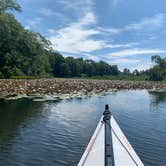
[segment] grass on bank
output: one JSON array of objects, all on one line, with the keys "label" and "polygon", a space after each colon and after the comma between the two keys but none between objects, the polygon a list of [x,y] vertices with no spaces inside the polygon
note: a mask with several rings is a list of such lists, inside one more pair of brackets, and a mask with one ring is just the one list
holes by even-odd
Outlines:
[{"label": "grass on bank", "polygon": [[[120,74],[116,76],[105,75],[103,76],[94,76],[90,77],[85,75],[81,75],[80,77],[76,76],[78,77],[61,77],[62,78],[68,78],[83,79],[91,79],[106,80],[124,80],[128,81],[126,80],[133,81],[147,81],[148,79],[148,77],[146,76],[136,76],[124,75]],[[34,79],[49,78],[59,78],[59,77],[47,76],[28,76],[22,75],[24,76],[11,76],[10,79]]]},{"label": "grass on bank", "polygon": [[[51,78],[49,79],[60,78],[66,78],[81,79],[89,79],[104,80],[117,80],[132,81],[149,81],[149,76],[145,75],[138,75],[140,76],[133,75],[129,75],[119,74],[115,76],[110,75],[96,76],[91,76],[91,77],[84,74],[80,75],[82,76],[72,77],[54,77],[49,75],[41,76],[28,76],[24,75],[20,76],[11,76],[10,79],[40,79],[44,78],[42,79],[46,78],[44,79]],[[166,82],[166,77],[164,80],[160,81],[153,81],[156,82]]]}]

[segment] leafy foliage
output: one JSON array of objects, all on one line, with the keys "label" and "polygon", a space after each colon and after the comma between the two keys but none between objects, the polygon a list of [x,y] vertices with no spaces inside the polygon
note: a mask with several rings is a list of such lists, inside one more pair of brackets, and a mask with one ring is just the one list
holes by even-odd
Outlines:
[{"label": "leafy foliage", "polygon": [[42,40],[42,43],[41,40],[41,35],[37,34],[34,33],[24,29],[22,26],[11,14],[7,13],[1,13],[0,16],[0,67],[0,71],[3,76],[8,78],[9,77],[13,75],[42,75],[46,73],[50,70],[48,57],[47,56],[47,51],[45,48],[49,46],[47,42]]},{"label": "leafy foliage", "polygon": [[165,79],[166,79],[166,58],[163,58],[163,60],[160,56],[156,55],[151,57],[153,63],[154,61],[155,65],[155,66],[149,70],[147,72],[148,76],[149,74],[149,79],[153,81],[161,81]]},{"label": "leafy foliage", "polygon": [[0,13],[0,39],[1,37],[0,44],[0,78],[9,78],[13,76],[25,76],[23,75],[32,76],[47,76],[49,75],[61,77],[75,77],[84,74],[88,76],[118,74],[118,70],[117,66],[112,66],[102,61],[98,62],[95,62],[91,60],[84,60],[81,58],[76,58],[70,57],[64,58],[61,54],[57,52],[52,50],[50,42],[38,33],[34,33],[28,30],[24,29],[24,27],[16,20],[12,14],[3,12],[4,13]]},{"label": "leafy foliage", "polygon": [[0,78],[21,78],[48,77],[52,76],[57,77],[90,77],[114,79],[127,79],[140,80],[147,79],[154,81],[160,81],[166,79],[166,59],[162,59],[159,55],[152,56],[152,60],[155,64],[154,67],[146,71],[141,71],[135,70],[132,72],[126,68],[121,73],[116,65],[111,65],[103,61],[96,62],[92,60],[83,60],[83,58],[63,57],[58,51],[53,51],[51,47],[51,43],[40,34],[39,33],[35,33],[25,29],[15,18],[9,11],[14,10],[21,11],[21,7],[13,0],[0,0]]},{"label": "leafy foliage", "polygon": [[21,11],[21,8],[19,4],[18,4],[13,0],[0,0],[0,13],[7,12],[5,11],[12,10]]}]

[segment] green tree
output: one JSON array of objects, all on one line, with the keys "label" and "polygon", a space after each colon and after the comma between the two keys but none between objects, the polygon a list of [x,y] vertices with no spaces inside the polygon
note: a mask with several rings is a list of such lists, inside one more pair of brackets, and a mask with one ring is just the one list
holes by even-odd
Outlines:
[{"label": "green tree", "polygon": [[112,65],[111,67],[110,65],[110,70],[112,75],[118,75],[119,73],[118,66],[116,65]]},{"label": "green tree", "polygon": [[6,13],[0,13],[0,65],[0,69],[1,75],[8,78],[9,77],[13,75],[48,75],[48,73],[51,69],[50,68],[49,56],[50,44],[45,38],[40,35],[24,29],[24,27],[16,20],[12,14]]},{"label": "green tree", "polygon": [[21,11],[21,9],[20,5],[13,0],[0,0],[0,13],[3,13],[9,10],[12,10]]},{"label": "green tree", "polygon": [[133,75],[138,76],[139,76],[139,72],[136,68],[133,72]]},{"label": "green tree", "polygon": [[130,75],[130,73],[131,73],[129,69],[125,68],[124,67],[123,73],[126,75]]},{"label": "green tree", "polygon": [[95,75],[95,70],[96,72],[95,66],[95,62],[92,60],[85,60],[84,62],[83,69],[83,73],[90,77]]},{"label": "green tree", "polygon": [[154,62],[154,66],[150,69],[146,71],[147,75],[149,76],[149,80],[154,81],[161,81],[165,79],[166,77],[166,58],[162,58],[158,55],[153,56],[151,58],[152,62]]},{"label": "green tree", "polygon": [[62,76],[61,75],[61,64],[64,63],[65,63],[65,59],[64,58],[59,52],[51,51],[49,53],[49,59],[53,75],[53,76],[58,77]]},{"label": "green tree", "polygon": [[155,55],[151,57],[151,61],[157,64],[160,64],[161,60],[162,60],[160,56],[159,55]]},{"label": "green tree", "polygon": [[62,63],[60,66],[60,75],[63,77],[67,77],[71,75],[71,73],[69,65],[66,63]]},{"label": "green tree", "polygon": [[65,60],[68,65],[69,65],[71,73],[71,76],[79,76],[81,72],[81,67],[78,59],[74,59],[73,57],[67,57]]},{"label": "green tree", "polygon": [[154,67],[148,71],[149,76],[149,80],[154,81],[162,81],[164,78],[164,74],[160,67],[158,66],[156,66]]}]

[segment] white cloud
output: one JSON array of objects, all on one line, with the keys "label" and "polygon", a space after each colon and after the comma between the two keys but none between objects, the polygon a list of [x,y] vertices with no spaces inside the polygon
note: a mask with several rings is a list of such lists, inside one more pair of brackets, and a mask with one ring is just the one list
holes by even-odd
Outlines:
[{"label": "white cloud", "polygon": [[102,33],[106,35],[110,35],[115,34],[115,35],[121,33],[123,30],[119,28],[108,28],[98,27],[96,28],[102,32]]},{"label": "white cloud", "polygon": [[94,0],[56,0],[56,4],[57,3],[62,6],[60,6],[66,13],[66,11],[72,13],[75,17],[79,18],[80,16],[84,15],[88,12],[91,11],[94,6],[95,2]]},{"label": "white cloud", "polygon": [[100,57],[99,57],[95,55],[87,54],[83,54],[85,55],[85,59],[90,59],[96,61],[100,61],[101,60]]},{"label": "white cloud", "polygon": [[130,49],[126,49],[121,51],[113,52],[106,56],[117,57],[124,57],[137,55],[152,54],[159,54],[166,53],[166,50],[156,49],[143,49],[137,48],[134,48]]},{"label": "white cloud", "polygon": [[110,60],[110,63],[115,64],[133,64],[138,63],[142,60],[136,59],[131,59],[123,58],[119,58],[121,59],[116,59]]},{"label": "white cloud", "polygon": [[162,13],[159,13],[157,14],[152,17],[147,17],[143,18],[139,21],[131,23],[129,23],[129,24],[119,28],[109,27],[111,28],[105,28],[99,27],[97,28],[105,34],[108,35],[115,35],[120,34],[127,31],[130,32],[128,31],[133,31],[140,32],[145,31],[149,33],[150,31],[154,31],[160,29],[160,28],[164,28],[166,23],[166,14]]},{"label": "white cloud", "polygon": [[98,39],[94,39],[93,36],[96,35],[103,35],[103,31],[101,29],[97,28],[91,28],[91,26],[96,24],[97,22],[97,20],[93,12],[89,12],[85,14],[86,15],[76,22],[72,23],[69,26],[59,29],[60,30],[48,29],[48,32],[50,35],[49,39],[53,45],[53,49],[57,49],[62,52],[77,53],[77,54],[81,53],[89,53],[94,51],[99,50],[106,48],[124,48],[131,47],[138,44],[138,43],[117,44],[111,44],[107,42],[109,41]]},{"label": "white cloud", "polygon": [[38,17],[37,17],[33,19],[28,21],[28,25],[25,27],[28,29],[33,28],[37,28],[40,24],[42,20],[42,18]]},{"label": "white cloud", "polygon": [[59,12],[56,12],[48,8],[41,8],[40,10],[39,8],[39,12],[41,15],[48,16],[46,17],[54,16],[54,19],[58,19],[62,22],[60,23],[67,22],[70,20],[67,16],[66,16],[63,14]]},{"label": "white cloud", "polygon": [[55,2],[61,4],[64,8],[70,10],[74,10],[78,11],[78,10],[83,8],[84,10],[85,8],[85,7],[89,9],[94,5],[94,1],[92,0],[82,0],[84,1],[76,0],[69,0],[71,1],[67,0],[58,0]]},{"label": "white cloud", "polygon": [[127,48],[132,47],[138,45],[139,45],[139,43],[133,42],[134,43],[120,44],[108,44],[104,47],[109,48]]},{"label": "white cloud", "polygon": [[154,17],[150,17],[144,18],[138,22],[134,23],[132,23],[124,27],[124,30],[137,30],[135,31],[144,30],[156,30],[154,29],[159,28],[163,27],[163,26],[166,22],[166,15],[162,13],[158,13],[160,14],[156,14]]},{"label": "white cloud", "polygon": [[128,68],[132,71],[134,71],[136,69],[140,71],[142,70],[149,69],[150,67],[150,63],[143,63],[143,61],[139,59],[133,59],[123,58],[119,58],[117,59],[111,59],[108,61],[110,64],[114,64],[118,65],[119,68],[122,72],[123,70],[123,69],[127,67]]},{"label": "white cloud", "polygon": [[133,71],[136,69],[139,71],[144,70],[146,70],[152,67],[152,63],[140,63],[132,67],[130,67],[130,70]]},{"label": "white cloud", "polygon": [[[88,12],[82,19],[81,19],[77,22],[71,24],[67,27],[57,30],[55,35],[52,35],[49,39],[52,43],[53,44],[53,48],[57,49],[60,51],[74,53],[89,52],[94,51],[100,49],[102,49],[105,44],[105,42],[101,40],[95,40],[91,38],[91,36],[96,35],[100,33],[100,31],[93,29],[89,28],[88,26],[89,26],[96,23],[96,18],[93,13]],[[51,30],[52,32],[54,31],[52,30]]]},{"label": "white cloud", "polygon": [[56,30],[54,29],[48,29],[48,33],[52,35],[54,35],[56,32]]},{"label": "white cloud", "polygon": [[40,13],[47,16],[51,16],[56,15],[56,14],[57,13],[52,10],[48,8],[42,8],[39,10],[39,14]]}]

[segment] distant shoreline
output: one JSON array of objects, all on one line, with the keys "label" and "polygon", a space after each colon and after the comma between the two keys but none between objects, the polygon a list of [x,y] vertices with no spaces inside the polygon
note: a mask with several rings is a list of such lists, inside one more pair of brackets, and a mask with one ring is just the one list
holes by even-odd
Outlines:
[{"label": "distant shoreline", "polygon": [[166,91],[166,83],[158,82],[135,81],[111,80],[107,80],[85,79],[78,79],[60,78],[46,79],[42,78],[44,79],[29,79],[31,80],[25,79],[0,79],[0,98],[4,98],[8,99],[24,97],[39,96],[47,95],[56,97],[65,96],[80,96],[85,95],[102,93],[107,92],[112,90],[113,91],[125,89],[127,90],[136,89],[143,89],[161,91]]}]

